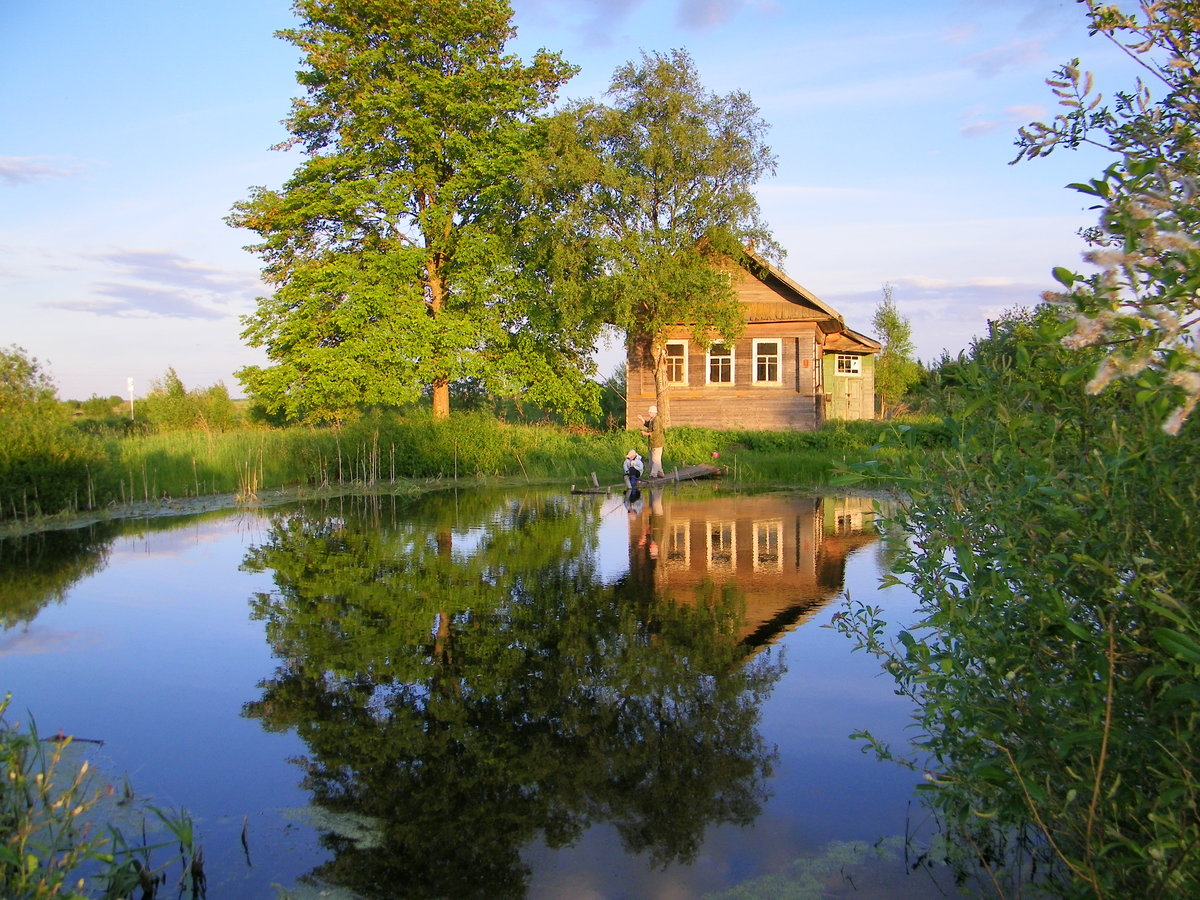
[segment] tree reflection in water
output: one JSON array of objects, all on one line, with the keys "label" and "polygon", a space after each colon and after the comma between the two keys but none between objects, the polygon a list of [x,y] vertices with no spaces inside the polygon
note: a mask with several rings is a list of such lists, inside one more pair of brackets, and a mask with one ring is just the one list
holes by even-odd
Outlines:
[{"label": "tree reflection in water", "polygon": [[40,532],[0,540],[0,629],[5,631],[32,622],[46,605],[63,601],[71,587],[81,580],[103,569],[119,529],[111,523],[100,523],[76,529]]},{"label": "tree reflection in water", "polygon": [[593,504],[561,496],[480,494],[433,496],[399,512],[366,498],[278,514],[264,541],[247,554],[245,570],[274,572],[275,589],[253,599],[254,616],[263,620],[279,667],[245,711],[269,729],[296,729],[311,754],[301,762],[314,804],[328,812],[374,823],[372,840],[356,840],[331,830],[324,837],[334,857],[313,872],[315,878],[371,897],[520,896],[529,878],[521,848],[539,837],[554,848],[574,843],[592,823],[612,822],[628,850],[661,865],[692,860],[711,824],[752,822],[760,810],[775,754],[758,733],[759,707],[783,671],[771,652],[752,656],[739,639],[744,601],[732,587],[709,589],[702,602],[672,603],[636,572],[616,584],[601,584],[594,565],[599,515]]}]

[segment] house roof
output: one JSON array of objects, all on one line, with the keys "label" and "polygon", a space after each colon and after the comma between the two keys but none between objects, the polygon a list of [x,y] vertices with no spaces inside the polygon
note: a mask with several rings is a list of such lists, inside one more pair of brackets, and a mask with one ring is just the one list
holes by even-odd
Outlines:
[{"label": "house roof", "polygon": [[747,323],[780,322],[813,322],[825,334],[840,332],[845,328],[844,319],[838,311],[750,249],[745,249],[735,268],[741,274],[740,299],[745,311]]},{"label": "house roof", "polygon": [[844,319],[840,313],[778,268],[750,249],[745,249],[743,265],[761,281],[771,287],[792,303],[809,308],[837,321],[844,328]]},{"label": "house roof", "polygon": [[824,347],[825,352],[876,353],[882,351],[882,343],[849,328],[845,328],[839,332],[828,335]]}]

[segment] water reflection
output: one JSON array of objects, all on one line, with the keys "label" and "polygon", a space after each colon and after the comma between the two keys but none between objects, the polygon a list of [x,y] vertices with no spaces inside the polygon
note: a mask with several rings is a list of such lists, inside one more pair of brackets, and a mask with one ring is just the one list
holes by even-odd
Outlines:
[{"label": "water reflection", "polygon": [[750,646],[773,642],[781,632],[801,623],[842,592],[847,555],[877,541],[872,500],[863,497],[827,498],[780,494],[738,497],[737,503],[720,503],[702,494],[652,490],[628,492],[624,500],[629,517],[629,560],[631,572],[658,596],[693,605],[705,603],[714,590],[734,588],[745,606],[737,637]]},{"label": "water reflection", "polygon": [[63,601],[73,584],[105,568],[112,543],[118,533],[118,527],[110,522],[77,529],[43,532],[0,540],[0,623],[5,631],[32,622],[45,605]]},{"label": "water reflection", "polygon": [[367,501],[344,502],[335,509],[307,509],[276,516],[265,541],[248,553],[245,568],[272,571],[277,589],[254,598],[254,614],[263,619],[280,666],[245,711],[271,729],[295,728],[308,745],[304,780],[320,808],[374,824],[369,842],[330,829],[325,839],[335,856],[313,873],[318,879],[350,888],[364,896],[520,896],[530,876],[520,850],[536,837],[555,847],[571,844],[594,822],[613,822],[627,850],[662,864],[691,861],[711,824],[752,822],[760,808],[775,752],[758,734],[759,706],[783,670],[770,654],[749,660],[739,639],[745,600],[732,588],[710,592],[701,605],[664,602],[637,576],[604,585],[594,567],[599,513],[592,504],[561,496],[498,497],[481,493],[431,498],[400,516]]}]

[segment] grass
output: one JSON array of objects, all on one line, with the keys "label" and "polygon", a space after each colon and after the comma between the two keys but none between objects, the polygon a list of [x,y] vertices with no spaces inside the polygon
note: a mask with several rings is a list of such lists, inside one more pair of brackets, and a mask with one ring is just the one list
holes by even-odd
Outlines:
[{"label": "grass", "polygon": [[[6,776],[0,782],[0,895],[9,900],[48,900],[52,898],[131,897],[138,891],[144,899],[167,893],[168,871],[177,865],[190,875],[190,892],[181,878],[178,896],[196,899],[204,896],[202,854],[192,832],[187,812],[169,813],[141,804],[127,785],[119,796],[113,787],[99,782],[86,760],[77,765],[70,737],[41,738],[33,725],[23,729],[6,719],[10,697],[0,702],[0,767]],[[121,819],[140,818],[139,839],[131,843],[114,823],[117,808],[122,806]],[[153,844],[146,840],[147,829],[170,834]]]},{"label": "grass", "polygon": [[[431,479],[514,478],[543,483],[588,484],[593,471],[602,484],[619,483],[621,461],[630,447],[645,451],[644,437],[634,432],[603,432],[559,426],[506,424],[484,414],[460,413],[436,423],[428,414],[374,414],[340,429],[298,426],[286,428],[249,427],[228,431],[182,430],[153,434],[112,435],[79,433],[68,422],[0,432],[0,522],[77,513],[160,500],[230,494],[250,503],[262,492],[297,486],[314,487],[395,485]],[[821,484],[847,465],[881,457],[876,445],[888,422],[836,422],[817,432],[743,432],[681,427],[669,431],[664,463],[667,469],[705,463],[724,465],[728,477],[748,484]],[[938,437],[935,423],[915,423],[934,440]]]}]

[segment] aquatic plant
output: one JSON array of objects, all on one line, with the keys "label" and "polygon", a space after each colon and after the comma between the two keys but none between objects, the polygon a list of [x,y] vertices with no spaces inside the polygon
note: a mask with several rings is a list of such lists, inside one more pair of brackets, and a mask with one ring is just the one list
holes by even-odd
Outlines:
[{"label": "aquatic plant", "polygon": [[[49,900],[53,898],[130,897],[138,890],[143,898],[154,898],[168,880],[168,872],[177,862],[182,868],[179,896],[200,900],[205,896],[201,850],[196,843],[186,812],[170,813],[151,807],[133,810],[142,817],[141,841],[131,842],[120,828],[107,819],[114,816],[114,787],[98,782],[87,759],[76,765],[76,742],[67,736],[41,737],[32,721],[25,731],[5,718],[12,697],[7,695],[0,705],[0,767],[5,773],[0,789],[0,894],[7,900]],[[148,843],[145,813],[172,832],[173,840]],[[139,806],[129,787],[115,804]]]}]

